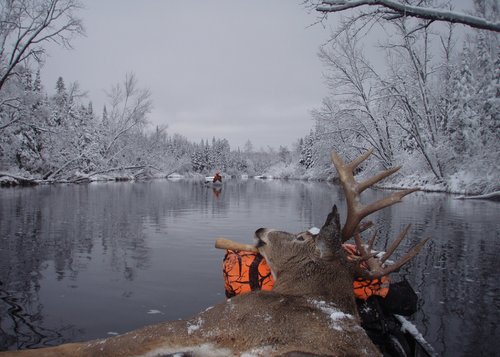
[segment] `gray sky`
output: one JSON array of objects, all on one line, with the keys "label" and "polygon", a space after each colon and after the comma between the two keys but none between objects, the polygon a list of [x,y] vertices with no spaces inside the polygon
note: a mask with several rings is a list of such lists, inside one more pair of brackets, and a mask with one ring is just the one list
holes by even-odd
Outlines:
[{"label": "gray sky", "polygon": [[74,51],[52,47],[41,74],[47,90],[52,94],[58,77],[62,76],[67,84],[76,81],[87,91],[97,113],[101,113],[105,98],[104,90],[123,80],[127,72],[135,72],[141,88],[149,88],[153,94],[154,110],[149,117],[154,124],[167,124],[169,133],[179,133],[196,142],[214,137],[227,138],[234,149],[250,139],[255,148],[284,145],[290,148],[292,143],[309,132],[313,125],[310,110],[319,106],[327,91],[322,78],[322,66],[317,56],[319,46],[327,41],[330,30],[318,25],[308,27],[316,21],[316,13],[308,13],[299,0],[185,0],[179,1],[141,0],[85,0],[86,9],[81,12],[88,36],[74,40]]},{"label": "gray sky", "polygon": [[[328,91],[323,81],[322,73],[324,69],[317,55],[320,46],[327,42],[331,30],[319,24],[315,25],[317,13],[307,11],[299,0],[84,0],[85,8],[81,13],[88,35],[73,41],[74,51],[55,47],[49,48],[49,56],[42,70],[42,78],[47,90],[53,93],[57,77],[62,76],[67,84],[77,81],[93,103],[95,112],[100,114],[106,98],[105,93],[113,85],[124,80],[126,73],[134,72],[141,88],[149,88],[153,95],[154,109],[150,116],[152,124],[166,124],[170,134],[178,133],[195,142],[214,137],[227,138],[234,150],[250,139],[256,149],[284,145],[289,147],[300,137],[305,136],[314,125],[309,111],[320,106]],[[472,5],[472,0],[453,0],[454,9],[461,10]],[[373,44],[388,35],[371,31],[367,42]],[[384,62],[384,56],[378,56],[370,49],[369,59],[376,65]],[[326,26],[336,27],[337,14],[330,14]]]}]

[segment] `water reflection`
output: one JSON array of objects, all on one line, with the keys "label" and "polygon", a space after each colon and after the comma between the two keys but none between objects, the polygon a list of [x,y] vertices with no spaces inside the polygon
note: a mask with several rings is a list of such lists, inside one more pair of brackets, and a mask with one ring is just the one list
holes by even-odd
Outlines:
[{"label": "water reflection", "polygon": [[[140,183],[118,183],[0,189],[0,349],[27,348],[106,336],[110,333],[120,333],[148,324],[170,319],[184,318],[224,299],[220,265],[222,253],[213,249],[214,237],[222,236],[248,243],[258,227],[271,227],[299,232],[312,226],[321,226],[332,205],[336,203],[344,217],[345,202],[338,186],[321,183],[290,181],[227,180],[221,189],[187,181],[155,181]],[[442,194],[416,193],[404,199],[403,203],[380,212],[374,218],[380,238],[376,248],[384,249],[407,223],[413,223],[408,239],[402,243],[400,254],[423,237],[431,236],[432,240],[415,260],[399,274],[410,281],[420,296],[420,310],[413,321],[439,354],[449,356],[494,355],[499,337],[500,297],[498,285],[500,271],[495,264],[498,259],[500,226],[498,219],[498,203],[482,201],[459,201]],[[384,195],[384,190],[369,190],[363,199],[367,202]]]},{"label": "water reflection", "polygon": [[498,259],[500,227],[498,221],[498,203],[488,202],[463,202],[439,195],[433,196],[425,195],[419,201],[425,206],[423,211],[430,211],[434,215],[424,214],[421,221],[426,222],[418,228],[418,233],[433,236],[433,242],[428,248],[425,255],[421,254],[413,264],[414,268],[409,272],[409,279],[416,285],[420,286],[422,311],[417,317],[417,322],[431,343],[444,355],[495,355],[498,349],[500,306],[498,283],[500,276],[500,270],[496,268],[495,263]]}]

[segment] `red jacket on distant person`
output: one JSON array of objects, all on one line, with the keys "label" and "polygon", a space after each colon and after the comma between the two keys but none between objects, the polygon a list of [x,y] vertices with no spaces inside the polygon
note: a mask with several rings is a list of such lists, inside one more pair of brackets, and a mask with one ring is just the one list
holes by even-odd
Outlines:
[{"label": "red jacket on distant person", "polygon": [[216,172],[216,173],[213,178],[213,181],[214,183],[218,181],[221,182],[222,182],[222,178],[219,172]]}]

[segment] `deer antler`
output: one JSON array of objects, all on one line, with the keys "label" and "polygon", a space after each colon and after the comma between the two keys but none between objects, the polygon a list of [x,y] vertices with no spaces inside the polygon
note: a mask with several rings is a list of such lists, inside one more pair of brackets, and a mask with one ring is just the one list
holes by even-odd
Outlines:
[{"label": "deer antler", "polygon": [[[396,249],[404,238],[409,230],[410,224],[401,231],[398,237],[391,245],[385,254],[378,260],[371,250],[376,236],[374,235],[370,241],[367,248],[363,245],[360,235],[360,223],[363,218],[374,212],[401,201],[403,197],[420,189],[418,188],[405,190],[396,192],[386,197],[364,206],[359,200],[359,196],[363,191],[376,183],[398,171],[401,167],[397,167],[383,171],[368,179],[362,182],[357,182],[354,177],[354,170],[373,153],[373,149],[371,149],[346,165],[336,152],[332,152],[332,160],[339,174],[340,181],[343,188],[347,203],[347,217],[342,232],[342,241],[344,242],[354,236],[357,249],[361,256],[357,261],[357,274],[362,277],[370,279],[378,278],[398,270],[418,253],[429,238],[422,240],[410,250],[394,264],[387,267],[383,265]],[[361,265],[364,261],[367,266],[368,270],[362,268]]]},{"label": "deer antler", "polygon": [[340,181],[342,185],[346,199],[348,211],[347,218],[342,231],[342,242],[346,241],[354,235],[358,229],[359,224],[363,218],[376,211],[401,201],[401,198],[420,189],[418,188],[398,191],[384,198],[374,202],[366,206],[362,205],[359,199],[359,194],[376,183],[398,171],[401,167],[397,167],[383,171],[372,177],[362,182],[357,182],[354,178],[354,170],[373,153],[373,149],[371,149],[348,164],[345,164],[338,154],[334,152],[332,154],[332,160],[339,174]]},{"label": "deer antler", "polygon": [[[400,233],[398,237],[391,245],[387,251],[383,254],[381,258],[376,258],[377,253],[371,253],[371,247],[367,248],[363,245],[359,234],[355,235],[356,246],[360,254],[360,258],[357,263],[356,270],[357,276],[367,279],[373,279],[382,277],[398,270],[416,255],[430,238],[427,238],[419,242],[394,264],[387,266],[383,265],[392,254],[406,235],[411,225],[407,225]],[[368,269],[364,269],[361,264],[361,263],[365,261]]]}]

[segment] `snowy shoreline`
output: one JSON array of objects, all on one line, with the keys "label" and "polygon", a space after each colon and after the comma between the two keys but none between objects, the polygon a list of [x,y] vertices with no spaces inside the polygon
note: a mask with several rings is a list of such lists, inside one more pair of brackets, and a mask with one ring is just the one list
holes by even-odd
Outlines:
[{"label": "snowy shoreline", "polygon": [[[0,172],[0,187],[4,188],[20,186],[28,186],[58,184],[82,184],[96,182],[112,182],[135,181],[140,181],[160,179],[177,180],[202,180],[204,176],[196,174],[190,173],[186,175],[175,174],[165,174],[159,173],[154,175],[138,177],[137,175],[109,175],[81,176],[65,180],[50,181],[31,177],[24,177],[6,172]],[[432,193],[442,193],[458,195],[455,199],[479,199],[496,201],[500,201],[500,191],[481,193],[475,192],[471,193],[467,193],[467,188],[460,191],[446,189],[444,184],[439,184],[408,185],[407,179],[399,182],[393,182],[385,184],[380,184],[374,187],[378,189],[395,190],[402,190],[415,187],[419,187],[421,192]],[[322,182],[336,182],[337,178],[330,178],[326,179],[322,178],[300,177],[282,177],[266,175],[262,176],[249,176],[245,175],[245,179],[249,178],[256,179],[279,180],[313,181]]]}]

